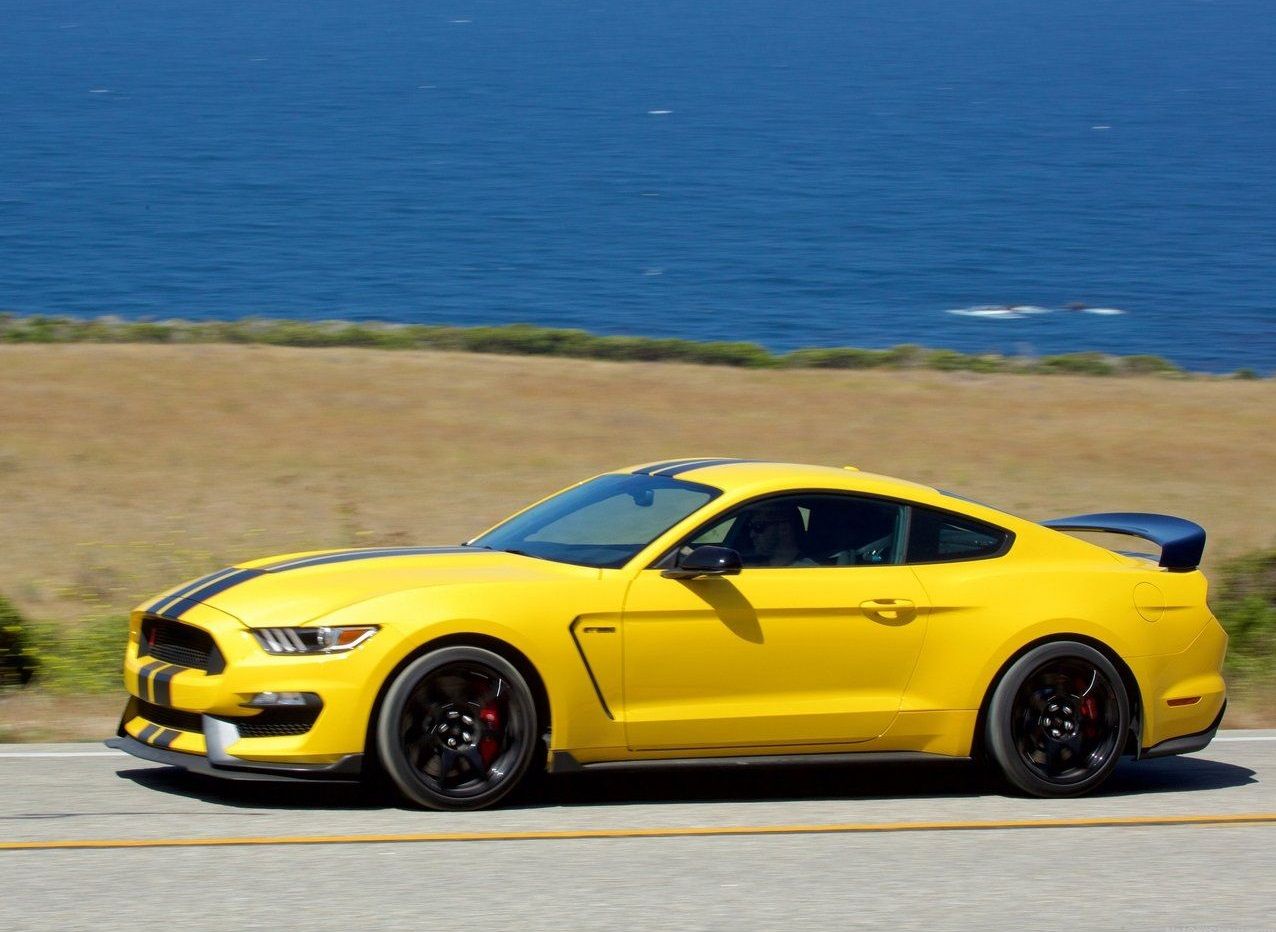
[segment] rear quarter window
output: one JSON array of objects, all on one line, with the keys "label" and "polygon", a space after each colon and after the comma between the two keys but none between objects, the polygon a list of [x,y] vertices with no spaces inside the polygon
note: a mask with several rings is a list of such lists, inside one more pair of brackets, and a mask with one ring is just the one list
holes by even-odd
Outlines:
[{"label": "rear quarter window", "polygon": [[1011,534],[1004,530],[966,517],[913,506],[906,558],[906,563],[934,563],[988,558],[1001,555],[1008,546]]}]

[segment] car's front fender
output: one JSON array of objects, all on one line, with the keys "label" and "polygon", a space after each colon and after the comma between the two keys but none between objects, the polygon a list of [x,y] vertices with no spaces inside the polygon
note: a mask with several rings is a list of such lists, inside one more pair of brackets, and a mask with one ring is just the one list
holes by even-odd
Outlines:
[{"label": "car's front fender", "polygon": [[623,723],[612,718],[600,703],[587,669],[570,635],[570,625],[583,615],[618,622],[623,586],[596,579],[581,583],[548,585],[436,587],[392,593],[332,612],[319,623],[334,625],[378,624],[382,629],[377,638],[390,638],[394,642],[371,672],[356,714],[369,724],[379,695],[397,672],[436,642],[460,643],[467,636],[481,644],[486,638],[507,646],[528,660],[544,685],[550,712],[552,749],[624,746]]}]

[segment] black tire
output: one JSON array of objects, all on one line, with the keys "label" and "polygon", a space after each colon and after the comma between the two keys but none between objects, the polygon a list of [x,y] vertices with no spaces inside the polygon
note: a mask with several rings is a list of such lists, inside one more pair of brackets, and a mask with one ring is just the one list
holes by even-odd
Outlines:
[{"label": "black tire", "polygon": [[476,647],[448,647],[426,654],[406,667],[388,689],[377,724],[376,743],[381,764],[400,792],[412,803],[437,810],[474,810],[493,806],[513,791],[524,777],[540,743],[534,701],[525,679],[512,664],[496,653]]},{"label": "black tire", "polygon": [[1129,699],[1122,680],[1114,665],[1100,652],[1084,644],[1067,641],[1039,645],[1012,664],[996,685],[987,711],[985,736],[988,753],[1010,785],[1029,795],[1046,798],[1079,796],[1094,790],[1108,778],[1117,765],[1125,745],[1130,723]]}]

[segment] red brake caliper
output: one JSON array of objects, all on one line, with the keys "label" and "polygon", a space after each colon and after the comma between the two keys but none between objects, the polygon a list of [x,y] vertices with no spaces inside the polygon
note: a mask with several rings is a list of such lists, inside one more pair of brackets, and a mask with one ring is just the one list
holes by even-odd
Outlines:
[{"label": "red brake caliper", "polygon": [[500,742],[498,738],[501,728],[501,720],[500,711],[496,704],[492,703],[484,706],[480,711],[479,718],[483,728],[483,735],[479,743],[479,752],[485,766],[490,765],[500,751]]},{"label": "red brake caliper", "polygon": [[1085,733],[1087,737],[1093,737],[1097,730],[1098,718],[1098,709],[1096,699],[1092,696],[1084,698],[1080,705],[1079,710],[1084,720],[1083,727]]}]

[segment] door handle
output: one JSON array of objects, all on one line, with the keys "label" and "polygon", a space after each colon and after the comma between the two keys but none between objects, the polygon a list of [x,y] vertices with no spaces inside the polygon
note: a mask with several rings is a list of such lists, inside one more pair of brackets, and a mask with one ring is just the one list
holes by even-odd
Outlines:
[{"label": "door handle", "polygon": [[860,608],[866,612],[875,613],[904,611],[915,608],[914,601],[906,599],[872,599],[860,603]]}]

